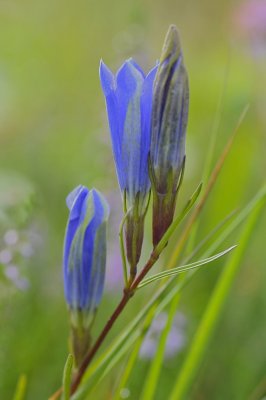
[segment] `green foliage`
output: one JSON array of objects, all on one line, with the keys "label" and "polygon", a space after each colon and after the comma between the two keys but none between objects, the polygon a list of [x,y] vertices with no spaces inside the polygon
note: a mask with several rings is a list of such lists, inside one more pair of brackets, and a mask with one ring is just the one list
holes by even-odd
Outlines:
[{"label": "green foliage", "polygon": [[[152,309],[152,317],[154,318],[169,305],[191,279],[194,275],[196,270],[191,270],[183,279],[176,283],[174,277],[170,278],[165,284],[158,289],[153,297],[139,313],[119,336],[98,359],[92,362],[87,371],[83,380],[83,383],[77,393],[73,396],[73,400],[85,400],[89,394],[94,390],[97,384],[102,381],[108,371],[122,358],[141,335],[141,330],[138,326],[148,314],[151,322],[151,315],[149,314]],[[227,227],[223,230],[219,234],[215,241],[203,252],[203,257],[207,257],[221,245],[241,223],[243,223],[246,219],[262,201],[265,201],[266,191],[266,187],[263,187],[244,209],[237,215],[233,219]],[[198,251],[201,250],[199,246]]]},{"label": "green foliage", "polygon": [[197,370],[199,367],[213,332],[218,321],[222,310],[239,268],[240,268],[242,258],[256,227],[256,223],[266,202],[266,194],[264,194],[258,201],[244,225],[239,240],[239,246],[227,263],[220,277],[212,294],[194,338],[185,360],[170,397],[171,400],[184,399],[190,388]]},{"label": "green foliage", "polygon": [[[253,210],[258,198],[244,206],[254,196],[265,177],[265,147],[266,143],[265,96],[266,78],[265,57],[254,54],[250,35],[240,30],[235,18],[242,4],[202,2],[193,2],[193,8],[181,2],[166,2],[128,1],[77,2],[28,0],[24,2],[0,2],[0,39],[1,53],[0,76],[0,157],[1,161],[0,204],[1,244],[6,229],[14,229],[30,222],[36,194],[39,206],[35,211],[41,233],[42,246],[35,258],[22,260],[29,270],[29,288],[26,292],[15,288],[11,298],[2,264],[0,268],[4,283],[0,295],[1,322],[0,337],[0,399],[13,398],[19,375],[24,371],[27,377],[27,400],[46,399],[58,388],[62,379],[62,363],[66,354],[68,331],[61,273],[63,235],[67,213],[64,201],[66,194],[77,184],[99,187],[114,203],[111,226],[109,230],[112,276],[120,266],[113,244],[119,234],[115,219],[120,203],[104,113],[104,104],[98,80],[98,62],[101,57],[115,69],[124,58],[132,56],[148,69],[155,61],[162,38],[169,23],[175,23],[179,28],[190,81],[191,103],[189,116],[186,172],[177,204],[177,212],[198,182],[210,174],[203,166],[208,157],[207,170],[217,157],[243,105],[250,101],[251,106],[220,177],[198,224],[194,239],[174,267],[209,257],[238,242],[238,230]],[[213,336],[204,360],[207,370],[197,376],[198,391],[192,397],[216,400],[231,399],[244,400],[265,377],[265,356],[261,348],[264,339],[266,327],[265,212],[260,219],[242,263],[242,268],[230,297],[230,304],[224,309],[222,326]],[[126,364],[127,375],[121,385],[130,389],[132,399],[138,398],[149,367],[137,356],[148,315],[152,319],[163,310],[167,310],[178,292],[180,297],[178,308],[185,314],[188,321],[187,338],[190,342],[219,273],[225,269],[221,258],[218,267],[191,271],[156,283],[138,291],[130,306],[87,371],[82,387],[86,399],[107,399],[120,388],[119,372]],[[166,398],[184,356],[182,352],[177,358],[162,361],[154,399]],[[94,340],[121,295],[121,285],[114,290],[107,287],[103,305],[99,311],[93,335]],[[182,232],[179,226],[160,261],[162,266],[169,266],[167,261]],[[232,210],[237,210],[223,226],[218,226]],[[228,42],[235,43],[228,56]],[[148,252],[150,244],[148,238],[143,251]],[[238,248],[228,255],[231,260]],[[147,214],[147,231],[151,222]],[[221,351],[221,339],[226,345]],[[215,138],[211,131],[214,124]]]}]

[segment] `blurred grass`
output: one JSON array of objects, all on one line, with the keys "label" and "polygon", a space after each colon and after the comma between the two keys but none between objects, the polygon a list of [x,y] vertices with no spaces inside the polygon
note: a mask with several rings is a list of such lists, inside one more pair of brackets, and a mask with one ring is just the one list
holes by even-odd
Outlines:
[{"label": "blurred grass", "polygon": [[[266,76],[265,72],[266,58],[253,58],[247,44],[238,38],[232,20],[237,3],[221,2],[214,5],[211,1],[133,1],[99,2],[80,0],[71,3],[60,0],[11,2],[0,0],[0,167],[4,174],[14,170],[31,183],[37,193],[38,203],[30,218],[38,221],[43,237],[43,246],[28,263],[30,288],[24,292],[16,290],[1,298],[0,361],[0,399],[9,399],[13,395],[19,376],[24,372],[27,376],[27,399],[46,399],[59,384],[63,367],[67,354],[67,314],[64,303],[61,276],[61,249],[67,212],[64,202],[66,194],[79,183],[97,187],[107,194],[112,194],[117,185],[111,152],[103,100],[98,79],[98,65],[101,57],[115,70],[124,58],[133,55],[147,69],[152,66],[159,54],[167,26],[174,22],[180,30],[190,82],[191,100],[187,147],[187,167],[180,202],[186,198],[201,178],[209,137],[227,66],[228,74],[215,155],[219,154],[232,130],[237,116],[248,101],[251,105],[248,115],[236,139],[234,147],[202,217],[198,233],[202,237],[233,209],[245,204],[265,178],[266,162],[264,151],[266,144],[265,92]],[[196,383],[193,398],[243,399],[242,394],[251,391],[265,375],[265,354],[262,350],[266,327],[266,280],[264,238],[265,214],[261,220],[244,261],[242,274],[237,278],[235,290],[230,296],[230,306],[225,311],[220,329],[209,348],[204,368]],[[201,272],[185,291],[182,301],[182,308],[189,320],[188,337],[194,332],[217,276],[217,269],[210,269]],[[164,386],[169,387],[183,358],[183,353],[176,359],[166,362],[159,383],[158,399],[164,398]],[[120,293],[106,294],[96,322],[95,331],[100,327],[115,303]],[[140,361],[138,370],[129,381],[133,393],[140,393],[141,382],[137,377],[145,374],[148,362]],[[105,399],[113,383],[111,377],[97,395]],[[146,302],[144,291],[135,303],[140,307]],[[129,320],[135,309],[131,307],[125,319]],[[114,332],[114,336],[124,324],[122,320]],[[17,228],[13,219],[9,228]],[[220,346],[222,342],[226,342],[226,349]]]}]

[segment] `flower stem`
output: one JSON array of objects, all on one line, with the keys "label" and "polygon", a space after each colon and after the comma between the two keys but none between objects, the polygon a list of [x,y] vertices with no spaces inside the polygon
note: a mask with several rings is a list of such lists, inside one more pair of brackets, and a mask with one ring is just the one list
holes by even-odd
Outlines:
[{"label": "flower stem", "polygon": [[79,369],[77,374],[74,379],[71,388],[71,394],[73,394],[76,390],[88,366],[109,332],[117,319],[121,313],[132,296],[133,296],[138,285],[141,281],[146,275],[157,260],[159,256],[156,252],[153,251],[149,259],[140,273],[129,288],[125,290],[122,299],[109,319],[106,324],[94,345],[88,353]]},{"label": "flower stem", "polygon": [[115,322],[120,314],[123,310],[129,300],[131,296],[129,291],[123,293],[124,294],[120,302],[106,324],[94,345],[89,352],[85,358],[78,371],[73,381],[71,388],[71,395],[75,392],[88,366],[96,353]]}]

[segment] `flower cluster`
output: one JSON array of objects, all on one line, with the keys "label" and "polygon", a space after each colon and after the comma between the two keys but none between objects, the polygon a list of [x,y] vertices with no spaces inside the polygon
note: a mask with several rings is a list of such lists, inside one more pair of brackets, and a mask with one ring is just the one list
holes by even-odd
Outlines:
[{"label": "flower cluster", "polygon": [[[188,80],[178,34],[175,26],[170,26],[160,60],[147,75],[143,71],[133,59],[126,60],[115,76],[103,62],[100,63],[100,79],[106,102],[112,145],[118,180],[123,200],[124,216],[122,223],[122,238],[124,233],[126,244],[126,255],[129,266],[129,280],[127,276],[127,265],[124,265],[125,273],[125,289],[129,290],[137,274],[137,266],[140,258],[144,233],[144,221],[148,209],[151,191],[153,198],[153,244],[155,249],[172,222],[174,215],[177,194],[181,184],[184,169],[185,153],[185,139],[188,111]],[[64,257],[64,270],[65,296],[69,308],[72,333],[72,346],[76,364],[80,365],[90,345],[90,329],[98,306],[102,296],[104,282],[106,254],[106,225],[109,214],[108,206],[102,195],[94,189],[90,190],[83,186],[79,186],[67,197],[67,205],[70,211],[65,238]]]},{"label": "flower cluster", "polygon": [[143,238],[144,220],[147,208],[148,196],[151,186],[153,195],[153,243],[155,247],[172,222],[174,214],[177,195],[182,179],[185,159],[185,137],[188,114],[188,100],[189,94],[187,73],[184,64],[179,37],[175,26],[170,26],[165,42],[160,61],[146,76],[136,62],[131,59],[126,61],[114,76],[102,61],[100,67],[100,77],[103,91],[105,96],[112,142],[113,151],[119,183],[124,203],[126,226],[125,233],[128,261],[130,265],[131,281],[135,277],[137,265],[140,257]]},{"label": "flower cluster", "polygon": [[152,99],[153,83],[157,68],[153,68],[146,77],[142,70],[134,60],[130,59],[125,62],[114,76],[105,64],[101,61],[100,68],[100,77],[103,90],[105,96],[111,134],[112,144],[118,179],[124,202],[124,209],[127,214],[126,225],[126,238],[127,256],[130,266],[131,277],[134,277],[136,273],[136,267],[140,257],[143,238],[145,212],[147,208],[147,199],[150,188],[150,182],[148,174],[148,165],[147,161],[150,147],[150,132],[152,105]]}]

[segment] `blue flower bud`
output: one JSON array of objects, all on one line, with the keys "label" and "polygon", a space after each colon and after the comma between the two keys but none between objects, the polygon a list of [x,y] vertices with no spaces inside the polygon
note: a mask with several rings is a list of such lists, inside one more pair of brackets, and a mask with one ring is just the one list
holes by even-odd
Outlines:
[{"label": "blue flower bud", "polygon": [[[130,58],[121,67],[115,76],[102,61],[100,65],[100,78],[106,101],[113,151],[116,167],[120,188],[122,193],[126,192],[126,198],[128,207],[132,207],[139,192],[144,200],[150,188],[150,183],[148,173],[148,156],[150,145],[150,126],[152,102],[152,92],[153,82],[156,71],[156,67],[151,70],[146,77],[139,66]],[[142,200],[141,206],[145,209],[145,202]]]},{"label": "blue flower bud", "polygon": [[134,275],[141,251],[143,236],[144,217],[147,204],[147,197],[150,190],[150,182],[148,172],[148,157],[150,146],[150,129],[152,102],[152,97],[153,83],[157,67],[153,68],[146,77],[139,66],[130,58],[121,67],[115,76],[102,61],[100,65],[100,78],[103,91],[105,96],[112,142],[113,152],[119,184],[125,203],[125,209],[128,213],[126,228],[127,257],[131,267],[131,273]]},{"label": "blue flower bud", "polygon": [[178,33],[175,26],[170,26],[166,37],[153,88],[153,97],[151,131],[150,166],[150,177],[152,182],[153,200],[153,244],[157,244],[173,220],[177,194],[181,181],[184,167],[185,155],[185,140],[188,115],[189,97],[188,76],[183,61],[183,56]]},{"label": "blue flower bud", "polygon": [[101,299],[103,290],[104,283],[106,256],[106,225],[109,214],[109,208],[107,203],[103,196],[95,189],[89,190],[83,186],[79,186],[68,195],[66,202],[70,212],[65,236],[64,257],[64,273],[65,297],[70,309],[75,310],[80,310],[87,314],[95,311]]},{"label": "blue flower bud", "polygon": [[106,258],[106,225],[109,214],[109,208],[106,201],[100,193],[96,189],[89,190],[83,186],[79,186],[68,195],[66,202],[70,212],[65,236],[63,266],[65,295],[66,301],[69,307],[72,333],[72,345],[77,365],[81,362],[89,344],[89,335],[90,327],[94,319],[95,313],[102,296],[104,283]]}]

